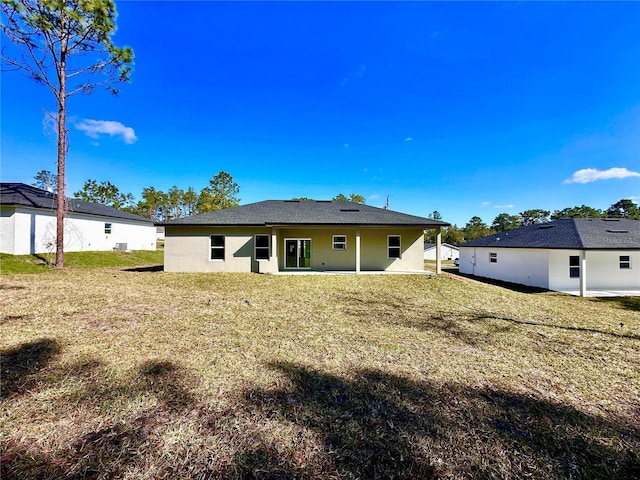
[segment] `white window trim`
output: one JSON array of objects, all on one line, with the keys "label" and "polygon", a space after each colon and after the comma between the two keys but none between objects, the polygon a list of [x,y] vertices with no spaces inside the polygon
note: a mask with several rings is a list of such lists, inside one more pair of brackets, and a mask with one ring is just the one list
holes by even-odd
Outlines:
[{"label": "white window trim", "polygon": [[[255,234],[254,237],[254,259],[257,260],[269,260],[271,257],[271,235],[269,234]],[[267,246],[265,247],[258,247],[257,244],[257,237],[267,237]],[[267,258],[265,259],[258,259],[258,257],[257,253],[258,249],[263,250],[267,249]]]},{"label": "white window trim", "polygon": [[[225,235],[217,234],[210,234],[209,251],[209,261],[218,262],[224,262],[226,258],[226,237]],[[215,259],[211,258],[211,255],[214,248],[217,249],[222,249],[223,251],[223,258],[219,259]],[[223,245],[221,246],[213,246],[212,243],[212,237],[214,236],[218,236],[223,238]]]},{"label": "white window trim", "polygon": [[[402,239],[401,235],[387,235],[387,259],[393,260],[402,258]],[[395,257],[391,257],[389,254],[390,248],[398,248],[399,250],[399,256]],[[396,236],[399,240],[399,245],[397,246],[391,246],[389,243],[390,238],[392,238],[392,237],[396,238]]]},{"label": "white window trim", "polygon": [[112,234],[113,226],[113,224],[108,222],[105,222],[104,225],[104,232],[107,236],[108,235]]},{"label": "white window trim", "polygon": [[496,252],[489,252],[489,263],[498,263],[498,253]]},{"label": "white window trim", "polygon": [[[348,247],[347,244],[347,235],[333,235],[332,238],[332,250],[339,251],[346,251]],[[337,237],[344,238],[344,239],[343,243],[342,241],[337,242],[336,239]],[[344,248],[336,248],[336,245],[344,245]]]}]

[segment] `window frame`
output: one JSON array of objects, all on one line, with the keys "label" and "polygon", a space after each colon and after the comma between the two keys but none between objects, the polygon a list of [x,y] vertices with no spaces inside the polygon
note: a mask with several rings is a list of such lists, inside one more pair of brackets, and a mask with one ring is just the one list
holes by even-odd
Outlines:
[{"label": "window frame", "polygon": [[[219,234],[210,234],[209,261],[225,261],[226,255],[226,236]],[[222,245],[213,245],[213,237],[218,237],[222,238]],[[213,253],[215,251],[222,251],[222,258],[214,258]]]},{"label": "window frame", "polygon": [[[345,235],[333,235],[332,238],[332,250],[339,251],[346,251],[347,249],[347,236]],[[336,240],[339,239],[339,238],[344,240]]]},{"label": "window frame", "polygon": [[[402,258],[402,244],[401,235],[387,235],[387,259],[393,260]],[[389,241],[393,238],[398,238],[398,245],[391,245]],[[397,256],[391,256],[391,249],[398,250]]]},{"label": "window frame", "polygon": [[629,255],[619,255],[619,268],[624,270],[631,269],[631,256]]},{"label": "window frame", "polygon": [[[569,258],[569,278],[580,278],[581,274],[580,269],[580,256],[578,255],[570,255]],[[577,264],[574,264],[574,260],[575,262]]]},{"label": "window frame", "polygon": [[108,235],[112,234],[112,225],[114,224],[105,222],[104,225],[104,232],[107,236]]},{"label": "window frame", "polygon": [[498,253],[496,252],[489,252],[489,263],[498,263]]},{"label": "window frame", "polygon": [[[254,234],[254,260],[270,260],[271,256],[271,235],[267,234]],[[267,245],[265,246],[258,245],[258,238],[266,237],[267,241]],[[266,252],[266,257],[257,255],[259,251],[262,252]]]}]

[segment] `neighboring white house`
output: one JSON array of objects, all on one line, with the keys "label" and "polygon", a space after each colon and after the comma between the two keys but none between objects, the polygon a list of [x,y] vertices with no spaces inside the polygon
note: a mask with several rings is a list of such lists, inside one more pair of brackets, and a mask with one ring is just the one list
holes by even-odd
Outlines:
[{"label": "neighboring white house", "polygon": [[[133,250],[156,250],[156,230],[152,220],[102,205],[69,198],[66,203],[68,208],[65,218],[65,251],[104,251],[116,249]],[[56,238],[56,194],[21,183],[0,183],[0,252],[18,255],[55,252]]]},{"label": "neighboring white house", "polygon": [[[441,260],[454,260],[455,258],[459,258],[459,248],[453,245],[446,243],[442,243],[440,251],[440,256]],[[436,260],[436,243],[425,242],[424,247],[424,260]]]},{"label": "neighboring white house", "polygon": [[440,239],[440,228],[450,224],[426,218],[350,202],[328,201],[269,200],[165,222],[157,224],[165,227],[165,270],[176,272],[247,272],[276,273],[284,271],[384,271],[407,272],[424,271],[423,247],[425,229],[434,229],[438,232],[435,238]]},{"label": "neighboring white house", "polygon": [[579,293],[583,296],[611,293],[623,294],[640,294],[640,221],[625,219],[562,219],[506,231],[460,244],[460,272],[488,278],[564,292]]}]

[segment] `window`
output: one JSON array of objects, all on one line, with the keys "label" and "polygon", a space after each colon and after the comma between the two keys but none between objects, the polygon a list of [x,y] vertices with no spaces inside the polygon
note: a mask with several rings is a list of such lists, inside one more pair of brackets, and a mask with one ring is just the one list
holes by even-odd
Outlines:
[{"label": "window", "polygon": [[225,239],[224,235],[211,235],[210,238],[211,249],[210,258],[212,260],[225,260]]},{"label": "window", "polygon": [[255,239],[254,243],[255,247],[255,260],[268,260],[270,257],[270,242],[269,235],[255,235]]},{"label": "window", "polygon": [[347,248],[347,241],[346,236],[342,235],[334,235],[332,245],[333,243],[333,250],[346,250]]},{"label": "window", "polygon": [[580,276],[580,257],[578,256],[570,256],[569,259],[569,277],[572,278],[579,278]]},{"label": "window", "polygon": [[497,253],[493,252],[490,252],[489,255],[489,259],[490,263],[497,263]]},{"label": "window", "polygon": [[104,226],[104,233],[107,234],[111,234],[112,232],[112,224],[110,223],[105,223]]},{"label": "window", "polygon": [[631,267],[630,256],[626,255],[623,255],[619,256],[619,265],[620,269],[630,269]]},{"label": "window", "polygon": [[401,236],[388,236],[388,243],[387,247],[388,251],[388,258],[390,259],[401,258]]}]

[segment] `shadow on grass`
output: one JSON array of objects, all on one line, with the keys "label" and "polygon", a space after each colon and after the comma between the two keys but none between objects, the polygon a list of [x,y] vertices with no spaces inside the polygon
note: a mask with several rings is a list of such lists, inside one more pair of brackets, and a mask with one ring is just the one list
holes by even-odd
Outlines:
[{"label": "shadow on grass", "polygon": [[453,276],[457,276],[477,281],[478,282],[501,287],[516,292],[529,294],[550,293],[556,293],[550,290],[538,287],[529,286],[485,277],[476,276],[471,274],[461,273],[456,269],[448,269],[447,272]]},{"label": "shadow on grass", "polygon": [[54,339],[44,338],[32,342],[24,343],[16,347],[0,351],[1,365],[2,370],[0,378],[0,398],[5,398],[15,394],[19,394],[29,389],[31,384],[30,379],[31,375],[43,368],[56,356],[60,353],[60,347]]},{"label": "shadow on grass", "polygon": [[472,320],[479,320],[492,319],[499,320],[516,324],[542,327],[546,328],[564,330],[569,331],[580,332],[610,336],[617,338],[622,338],[636,340],[640,340],[640,335],[636,334],[626,334],[596,329],[553,324],[512,318],[487,314],[488,315],[478,314],[471,317]]},{"label": "shadow on grass", "polygon": [[[83,382],[84,392],[74,402],[86,405],[85,411],[96,412],[109,403],[116,413],[85,420],[73,438],[65,438],[62,447],[43,450],[40,443],[9,436],[2,448],[2,478],[112,478],[129,477],[233,479],[336,479],[537,478],[541,479],[574,478],[633,479],[640,475],[640,426],[587,415],[568,406],[496,388],[472,387],[413,380],[375,370],[357,370],[348,376],[338,376],[294,363],[276,362],[267,365],[283,377],[277,386],[266,388],[247,384],[236,393],[210,399],[193,393],[199,383],[174,362],[163,360],[144,361],[126,380],[110,381],[104,364],[89,358],[68,366],[57,381],[62,382],[72,377]],[[155,398],[155,408],[131,413],[130,408],[144,395]]]},{"label": "shadow on grass", "polygon": [[155,265],[151,266],[139,267],[126,268],[121,271],[128,272],[142,272],[140,273],[149,272],[160,272],[164,271],[164,265]]},{"label": "shadow on grass", "polygon": [[638,427],[612,423],[586,415],[572,408],[492,388],[466,389],[451,385],[438,386],[370,370],[359,371],[351,381],[291,363],[274,363],[270,367],[284,373],[292,383],[290,387],[277,390],[256,389],[245,393],[246,408],[268,418],[297,423],[316,432],[323,438],[327,461],[323,469],[335,472],[337,478],[431,478],[454,477],[490,478],[522,478],[529,475],[538,478],[637,478],[640,473],[640,433]]},{"label": "shadow on grass", "polygon": [[22,290],[27,288],[27,287],[20,285],[14,285],[0,284],[0,290]]},{"label": "shadow on grass", "polygon": [[598,300],[604,302],[608,303],[613,304],[621,308],[636,311],[640,311],[640,296],[629,296],[625,297],[599,297]]},{"label": "shadow on grass", "polygon": [[[69,400],[78,407],[94,411],[117,405],[124,406],[117,413],[126,417],[128,412],[125,404],[142,396],[156,397],[155,409],[132,417],[126,422],[119,420],[93,422],[101,427],[66,440],[53,451],[34,451],[32,442],[21,443],[15,439],[11,439],[0,447],[0,478],[83,478],[121,478],[130,467],[147,463],[146,455],[153,455],[158,435],[176,418],[180,420],[193,404],[193,399],[184,384],[185,373],[172,362],[161,360],[151,360],[143,362],[137,372],[122,382],[113,383],[108,380],[109,372],[102,362],[87,357],[65,367],[64,372],[59,372],[55,384],[80,381],[83,388],[74,392]],[[64,410],[65,400],[56,406]],[[91,424],[91,418],[83,418],[87,425]],[[74,422],[79,421],[76,414]]]}]

